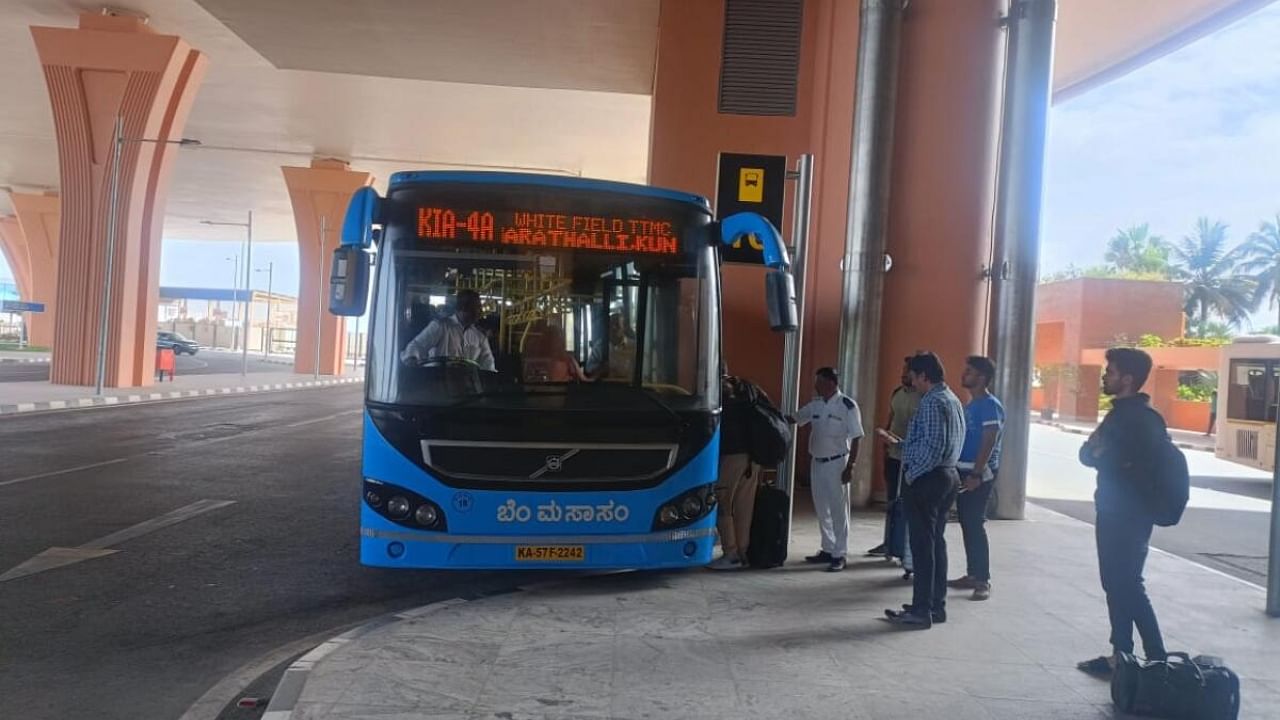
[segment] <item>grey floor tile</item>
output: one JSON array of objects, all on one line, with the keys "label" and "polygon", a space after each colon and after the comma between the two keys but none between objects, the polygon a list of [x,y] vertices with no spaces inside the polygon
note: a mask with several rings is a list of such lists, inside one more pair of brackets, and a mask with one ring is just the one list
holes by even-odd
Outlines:
[{"label": "grey floor tile", "polygon": [[914,693],[869,694],[864,698],[866,714],[873,720],[990,720],[991,716],[977,699],[957,694],[932,694],[917,692]]},{"label": "grey floor tile", "polygon": [[374,663],[364,669],[360,678],[342,696],[339,702],[344,704],[379,707],[421,707],[436,708],[443,712],[466,712],[475,704],[482,691],[486,675],[476,672],[474,668],[452,664],[401,662]]},{"label": "grey floor tile", "polygon": [[739,697],[745,716],[762,720],[784,718],[791,720],[828,720],[836,717],[842,720],[871,720],[871,716],[864,706],[862,694],[847,687],[811,684],[794,681],[757,681],[739,684]]},{"label": "grey floor tile", "polygon": [[980,703],[993,720],[1105,720],[1112,716],[1106,707],[1084,703],[1050,703],[1027,700],[983,699]]}]

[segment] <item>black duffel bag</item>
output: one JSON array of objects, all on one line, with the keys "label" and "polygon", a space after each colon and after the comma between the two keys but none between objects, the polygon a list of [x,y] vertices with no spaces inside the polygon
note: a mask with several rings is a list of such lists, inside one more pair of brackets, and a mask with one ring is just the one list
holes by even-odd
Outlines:
[{"label": "black duffel bag", "polygon": [[1129,714],[1177,720],[1237,720],[1240,704],[1240,685],[1238,676],[1223,664],[1219,658],[1199,656],[1193,659],[1185,653],[1171,653],[1165,661],[1142,661],[1127,653],[1121,653],[1112,677],[1111,696],[1117,709]]}]

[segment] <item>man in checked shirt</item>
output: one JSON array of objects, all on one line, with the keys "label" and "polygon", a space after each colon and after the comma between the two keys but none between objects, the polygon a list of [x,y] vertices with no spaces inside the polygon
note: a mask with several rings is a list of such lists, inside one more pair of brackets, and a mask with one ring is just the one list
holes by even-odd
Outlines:
[{"label": "man in checked shirt", "polygon": [[957,466],[965,435],[964,410],[959,400],[946,384],[943,365],[935,353],[925,352],[912,356],[907,363],[907,375],[922,398],[908,429],[902,453],[904,487],[902,491],[908,517],[908,529],[914,566],[913,600],[901,610],[885,610],[890,622],[916,629],[925,629],[946,620],[945,604],[947,589],[947,550],[944,535],[948,511],[956,496],[959,485]]}]

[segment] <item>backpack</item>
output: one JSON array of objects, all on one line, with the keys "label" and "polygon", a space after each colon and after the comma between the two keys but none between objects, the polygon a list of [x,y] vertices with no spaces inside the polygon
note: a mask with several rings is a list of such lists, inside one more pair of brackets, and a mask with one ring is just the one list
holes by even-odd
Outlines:
[{"label": "backpack", "polygon": [[782,414],[770,401],[765,393],[749,381],[733,378],[735,392],[739,393],[748,400],[747,434],[748,438],[748,454],[752,462],[766,468],[776,468],[785,458],[792,439],[791,427]]},{"label": "backpack", "polygon": [[1152,471],[1149,505],[1155,524],[1162,527],[1170,527],[1178,524],[1189,502],[1190,482],[1189,469],[1185,455],[1165,433],[1155,454],[1155,462]]}]

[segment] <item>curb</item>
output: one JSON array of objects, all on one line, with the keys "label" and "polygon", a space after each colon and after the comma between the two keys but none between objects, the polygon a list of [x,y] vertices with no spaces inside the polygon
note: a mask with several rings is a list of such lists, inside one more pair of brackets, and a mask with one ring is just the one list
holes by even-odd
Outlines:
[{"label": "curb", "polygon": [[177,391],[141,393],[124,396],[108,396],[11,404],[0,404],[0,416],[23,413],[133,404],[203,397],[260,393],[334,386],[361,383],[363,378],[340,378],[331,380],[309,381]]},{"label": "curb", "polygon": [[48,358],[33,358],[29,359],[25,358],[0,358],[0,364],[48,364],[52,361]]},{"label": "curb", "polygon": [[[1067,433],[1083,436],[1087,436],[1091,433],[1086,430],[1051,421],[1037,420],[1033,420],[1034,423],[1054,428]],[[1182,449],[1199,451],[1213,453],[1215,448],[1201,446],[1186,442],[1173,441],[1174,446]]]}]

